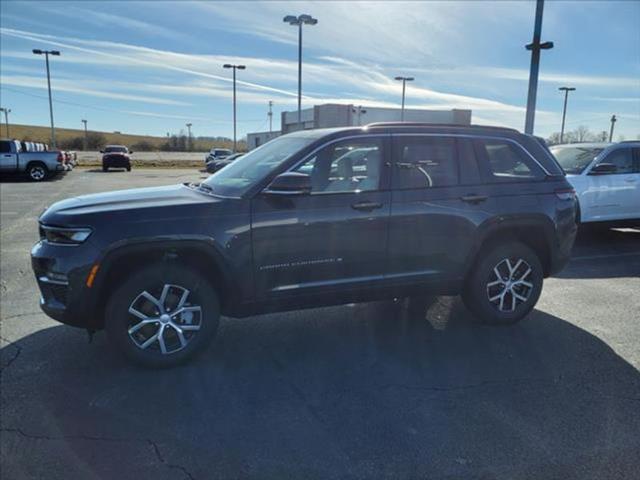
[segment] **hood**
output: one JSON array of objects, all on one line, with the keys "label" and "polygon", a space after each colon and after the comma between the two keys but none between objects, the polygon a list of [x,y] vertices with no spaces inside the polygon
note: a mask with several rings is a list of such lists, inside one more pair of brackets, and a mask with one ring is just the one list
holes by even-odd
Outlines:
[{"label": "hood", "polygon": [[58,202],[49,207],[39,218],[42,223],[60,226],[90,224],[89,220],[95,216],[103,216],[107,214],[112,217],[121,213],[126,216],[139,218],[139,215],[132,215],[132,210],[141,210],[148,214],[151,210],[162,211],[165,216],[170,216],[172,211],[177,208],[185,207],[185,211],[195,214],[199,210],[197,206],[205,206],[221,202],[218,198],[198,192],[185,185],[179,184],[168,186],[131,189],[79,196]]}]

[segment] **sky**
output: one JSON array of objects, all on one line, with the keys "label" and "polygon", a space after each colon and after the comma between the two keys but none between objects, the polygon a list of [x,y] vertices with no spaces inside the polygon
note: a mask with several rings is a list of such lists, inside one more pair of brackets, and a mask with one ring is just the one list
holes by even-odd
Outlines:
[{"label": "sky", "polygon": [[[407,87],[406,108],[471,109],[474,123],[524,128],[530,54],[523,46],[532,41],[535,1],[294,2],[260,1],[211,2],[131,1],[68,2],[0,1],[0,105],[11,110],[10,123],[49,125],[44,57],[31,54],[32,48],[61,50],[61,57],[51,57],[51,75],[56,126],[82,129],[81,119],[87,119],[89,129],[155,135],[180,132],[189,121],[194,136],[232,136],[232,87],[230,71],[222,68],[225,63],[245,64],[246,70],[238,71],[237,96],[238,134],[268,130],[268,101],[273,101],[274,129],[279,128],[280,111],[297,109],[297,29],[281,21],[285,15],[307,13],[318,19],[318,25],[303,28],[303,108],[322,103],[342,103],[367,106],[399,106],[402,85],[392,79],[399,75],[416,77]],[[583,125],[595,132],[608,131],[612,113],[617,117],[615,138],[640,139],[640,0],[612,1],[545,1],[542,41],[553,41],[556,47],[542,52],[536,116],[535,133],[545,137],[560,130],[563,96],[558,87],[576,87],[569,97],[566,130]]]}]

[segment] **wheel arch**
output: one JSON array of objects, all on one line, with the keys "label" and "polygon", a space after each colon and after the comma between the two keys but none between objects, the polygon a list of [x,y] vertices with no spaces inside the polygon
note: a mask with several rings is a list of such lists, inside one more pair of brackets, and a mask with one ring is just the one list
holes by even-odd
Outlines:
[{"label": "wheel arch", "polygon": [[483,250],[488,249],[505,242],[516,241],[523,243],[533,250],[538,256],[543,267],[545,278],[549,275],[551,270],[554,226],[551,220],[542,215],[536,215],[514,218],[506,218],[502,217],[486,223],[479,227],[480,233],[466,264],[465,279],[476,265]]},{"label": "wheel arch", "polygon": [[191,267],[206,278],[216,287],[222,311],[235,301],[235,297],[239,291],[232,275],[228,262],[218,250],[212,239],[174,239],[166,240],[137,241],[123,245],[117,245],[107,251],[100,261],[99,273],[96,277],[96,281],[92,288],[94,296],[94,306],[96,329],[104,328],[104,315],[105,307],[111,293],[117,288],[119,280],[129,273],[150,264],[161,262],[174,262]]}]

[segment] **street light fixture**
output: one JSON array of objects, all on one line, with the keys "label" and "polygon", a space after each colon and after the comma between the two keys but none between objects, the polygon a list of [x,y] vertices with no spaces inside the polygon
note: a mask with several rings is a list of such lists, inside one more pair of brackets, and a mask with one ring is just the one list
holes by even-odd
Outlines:
[{"label": "street light fixture", "polygon": [[246,69],[246,65],[223,64],[223,68],[228,69],[233,69],[233,150],[235,154],[237,142],[236,139],[236,131],[237,133],[236,126],[236,70],[242,70]]},{"label": "street light fixture", "polygon": [[6,129],[6,135],[8,139],[10,138],[9,127],[8,115],[11,111],[11,109],[3,108],[5,107],[0,107],[0,112],[4,112]]},{"label": "street light fixture", "polygon": [[309,25],[317,25],[318,20],[307,14],[302,14],[297,17],[293,15],[288,15],[283,18],[284,22],[298,27],[298,124],[303,130],[301,118],[301,100],[302,78],[302,27],[304,24]]},{"label": "street light fixture", "polygon": [[87,121],[86,119],[82,119],[81,121],[84,125],[84,135],[83,150],[86,151],[88,150],[88,138],[87,125]]},{"label": "street light fixture", "polygon": [[560,143],[562,144],[563,142],[563,138],[565,126],[565,120],[567,107],[568,93],[570,91],[574,91],[577,89],[574,87],[561,87],[560,86],[559,91],[564,91],[564,105],[563,110],[562,123],[560,137]]},{"label": "street light fixture", "polygon": [[55,50],[47,51],[48,50],[33,49],[31,53],[38,55],[45,55],[48,88],[49,102],[50,111],[51,133],[51,142],[52,148],[56,147],[55,135],[54,122],[52,102],[51,87],[50,76],[49,59],[49,55],[55,56],[59,56],[60,52]]},{"label": "street light fixture", "polygon": [[406,82],[413,81],[414,81],[414,77],[410,77],[396,76],[395,79],[397,81],[402,81],[402,93],[401,114],[401,122],[404,122],[405,99],[406,87]]}]

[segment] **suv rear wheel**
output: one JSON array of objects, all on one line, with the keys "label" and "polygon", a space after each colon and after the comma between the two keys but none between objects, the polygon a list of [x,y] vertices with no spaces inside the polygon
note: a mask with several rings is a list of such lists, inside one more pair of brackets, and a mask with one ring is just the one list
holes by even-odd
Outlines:
[{"label": "suv rear wheel", "polygon": [[111,341],[131,360],[144,366],[155,368],[163,368],[175,366],[189,359],[208,345],[216,333],[219,322],[219,301],[214,289],[205,278],[194,270],[176,264],[157,264],[145,268],[133,275],[113,293],[107,304],[106,313],[106,330]]},{"label": "suv rear wheel", "polygon": [[541,262],[535,252],[527,246],[519,242],[510,242],[497,245],[482,251],[480,255],[481,260],[477,263],[467,280],[462,297],[465,304],[477,317],[481,322],[495,324],[509,324],[517,322],[526,316],[534,307],[538,300],[542,290],[543,278],[543,270]]}]

